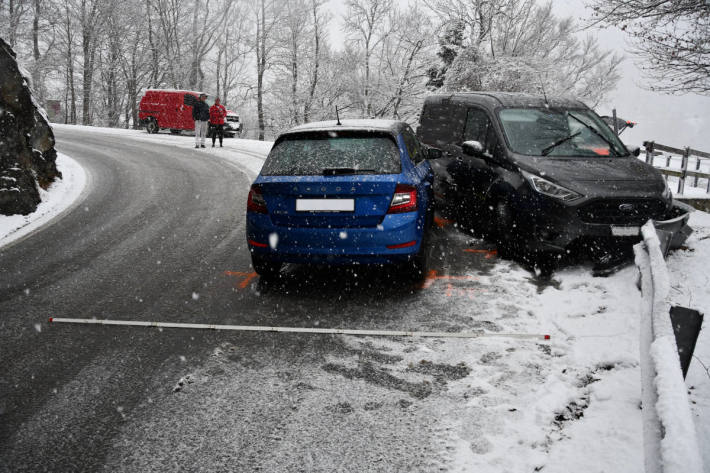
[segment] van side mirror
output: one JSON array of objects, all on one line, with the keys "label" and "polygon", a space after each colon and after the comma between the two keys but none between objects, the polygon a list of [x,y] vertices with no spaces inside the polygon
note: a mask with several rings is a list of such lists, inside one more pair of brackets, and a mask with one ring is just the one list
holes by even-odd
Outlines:
[{"label": "van side mirror", "polygon": [[472,141],[466,141],[462,143],[461,147],[464,154],[475,157],[484,157],[484,150],[482,145],[479,141],[475,141],[471,140]]},{"label": "van side mirror", "polygon": [[443,153],[440,149],[436,148],[430,147],[428,148],[427,149],[427,159],[438,159],[442,157]]},{"label": "van side mirror", "polygon": [[638,157],[639,156],[641,151],[639,146],[627,146],[627,148],[632,155],[636,157]]}]

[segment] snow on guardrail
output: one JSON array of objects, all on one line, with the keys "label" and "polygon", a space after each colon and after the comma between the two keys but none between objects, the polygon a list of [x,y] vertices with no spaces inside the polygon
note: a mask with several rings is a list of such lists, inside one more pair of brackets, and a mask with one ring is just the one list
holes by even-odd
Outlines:
[{"label": "snow on guardrail", "polygon": [[641,274],[642,298],[640,358],[641,364],[645,473],[702,473],[703,467],[685,384],[681,371],[675,338],[669,315],[669,304],[665,301],[669,291],[669,279],[659,240],[652,222],[650,221],[642,227],[643,241],[635,246],[635,260]]}]

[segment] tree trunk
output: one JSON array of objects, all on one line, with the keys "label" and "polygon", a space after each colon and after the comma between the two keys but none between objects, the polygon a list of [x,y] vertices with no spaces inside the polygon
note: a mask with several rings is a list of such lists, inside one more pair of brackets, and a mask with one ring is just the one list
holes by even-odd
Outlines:
[{"label": "tree trunk", "polygon": [[32,73],[33,91],[37,96],[40,103],[44,103],[44,90],[41,72],[41,56],[39,48],[39,20],[41,9],[41,0],[35,0],[34,5],[35,8],[34,13],[32,33],[33,45],[33,60],[34,58]]},{"label": "tree trunk", "polygon": [[[158,81],[159,73],[159,64],[158,51],[153,37],[152,16],[151,0],[146,0],[146,11],[148,26],[148,41],[150,46],[152,59],[151,66],[151,75],[149,81],[149,87],[158,87],[159,85]],[[134,125],[135,127],[135,120]]]},{"label": "tree trunk", "polygon": [[317,10],[317,2],[314,0],[313,3],[314,38],[314,68],[313,75],[311,80],[309,94],[305,104],[304,105],[303,118],[306,123],[310,120],[310,113],[318,81],[318,77],[320,61],[320,34],[318,26]]},{"label": "tree trunk", "polygon": [[260,4],[261,10],[261,18],[257,20],[257,46],[256,50],[257,64],[257,104],[258,126],[258,139],[262,142],[265,138],[265,122],[263,106],[263,79],[266,66],[266,41],[265,37],[266,33],[265,12],[265,0],[261,0]]},{"label": "tree trunk", "polygon": [[408,59],[406,67],[402,77],[398,85],[398,88],[395,97],[396,97],[393,109],[393,115],[392,115],[394,119],[399,119],[399,108],[401,104],[404,85],[409,80],[409,76],[414,58],[421,48],[424,43],[420,40],[414,46]]}]

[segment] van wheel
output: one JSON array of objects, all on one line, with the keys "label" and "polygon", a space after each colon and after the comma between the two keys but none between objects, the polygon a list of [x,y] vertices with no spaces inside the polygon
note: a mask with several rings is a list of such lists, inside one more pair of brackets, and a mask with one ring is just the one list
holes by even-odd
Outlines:
[{"label": "van wheel", "polygon": [[158,133],[159,129],[157,122],[153,119],[151,119],[146,125],[146,129],[149,134],[153,134]]},{"label": "van wheel", "polygon": [[269,261],[254,255],[252,255],[252,264],[254,271],[258,274],[263,278],[267,279],[274,278],[279,274],[282,264],[283,263],[277,262]]}]

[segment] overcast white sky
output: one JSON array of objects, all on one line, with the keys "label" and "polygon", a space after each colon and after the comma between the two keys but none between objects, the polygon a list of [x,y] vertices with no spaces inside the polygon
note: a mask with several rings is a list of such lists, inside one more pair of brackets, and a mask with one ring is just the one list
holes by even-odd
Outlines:
[{"label": "overcast white sky", "polygon": [[[591,30],[587,33],[596,35],[604,47],[625,54],[626,58],[622,66],[622,77],[615,92],[610,97],[608,102],[598,107],[597,112],[601,115],[611,115],[612,108],[616,107],[619,116],[638,123],[637,127],[625,131],[621,136],[626,143],[639,145],[644,141],[649,140],[675,147],[690,146],[710,153],[710,97],[701,96],[694,94],[671,96],[650,92],[642,87],[643,80],[641,72],[635,63],[636,58],[625,52],[626,37],[621,31],[614,29],[606,30]],[[343,40],[341,29],[341,18],[344,11],[344,0],[330,0],[328,3],[334,18],[331,27],[330,35],[331,43],[337,48]],[[558,16],[571,16],[577,19],[585,17],[587,13],[582,0],[553,0]],[[408,0],[399,0],[400,4],[406,5]]]}]

